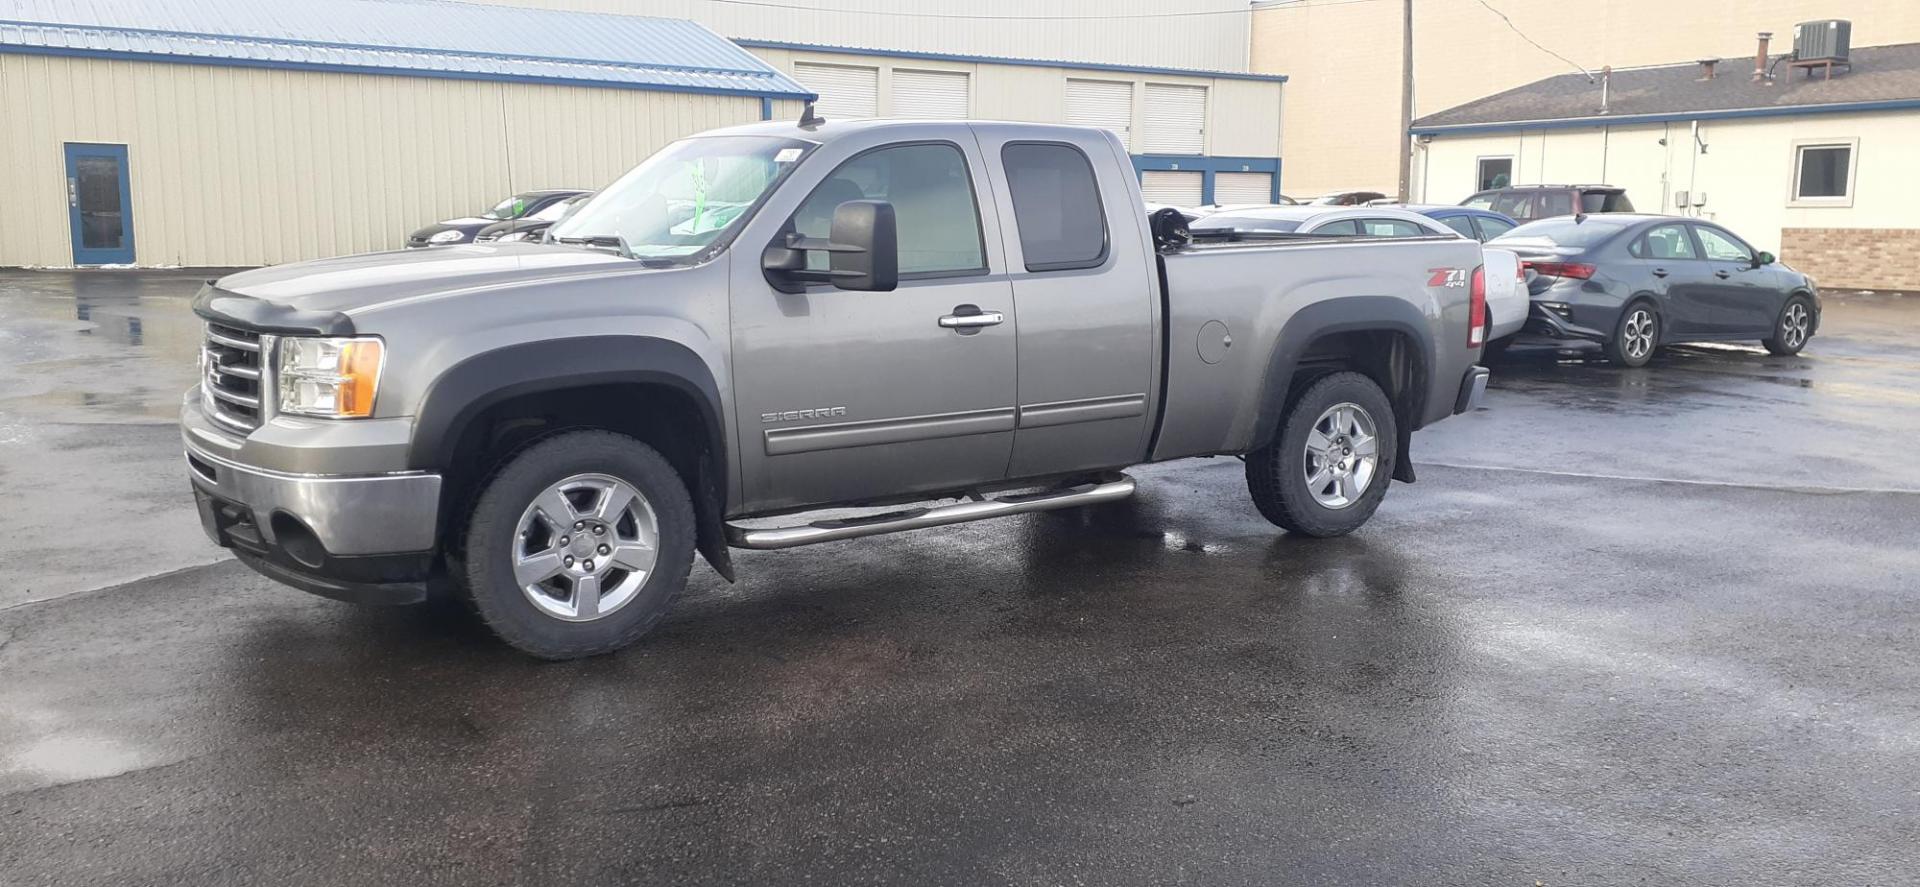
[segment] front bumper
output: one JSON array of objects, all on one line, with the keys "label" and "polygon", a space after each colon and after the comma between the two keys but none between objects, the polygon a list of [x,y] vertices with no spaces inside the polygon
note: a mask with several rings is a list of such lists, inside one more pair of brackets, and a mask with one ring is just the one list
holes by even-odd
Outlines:
[{"label": "front bumper", "polygon": [[231,549],[250,566],[276,580],[320,595],[358,602],[412,603],[424,599],[436,562],[436,537],[441,478],[437,474],[420,472],[368,475],[308,475],[273,471],[247,465],[216,454],[183,427],[186,463],[204,531],[215,543]]}]

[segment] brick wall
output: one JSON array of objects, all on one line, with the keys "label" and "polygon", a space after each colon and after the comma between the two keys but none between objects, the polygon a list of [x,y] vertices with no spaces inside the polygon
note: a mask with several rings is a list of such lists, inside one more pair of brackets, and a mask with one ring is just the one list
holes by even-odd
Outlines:
[{"label": "brick wall", "polygon": [[1920,229],[1852,228],[1784,228],[1780,259],[1797,270],[1812,275],[1822,288],[1854,288],[1920,291]]}]

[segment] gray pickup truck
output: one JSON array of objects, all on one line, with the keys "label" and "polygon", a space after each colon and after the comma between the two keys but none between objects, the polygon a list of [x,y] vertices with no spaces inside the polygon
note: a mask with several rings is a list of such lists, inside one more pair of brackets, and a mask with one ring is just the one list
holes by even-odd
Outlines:
[{"label": "gray pickup truck", "polygon": [[[730,548],[773,549],[1121,499],[1134,492],[1127,466],[1196,456],[1243,455],[1253,505],[1277,526],[1312,537],[1345,534],[1368,520],[1392,480],[1411,481],[1410,432],[1475,405],[1487,378],[1477,363],[1485,321],[1480,245],[1466,239],[1190,235],[1168,218],[1148,219],[1126,148],[1102,129],[1008,123],[901,121],[825,122],[812,118],[723,129],[671,143],[553,227],[544,242],[454,246],[345,257],[241,272],[208,284],[193,306],[206,325],[200,381],[181,410],[188,471],[206,533],[261,573],[310,592],[356,602],[414,603],[441,589],[466,596],[500,638],[538,657],[569,658],[620,649],[656,625],[684,587],[695,551],[731,580]],[[855,517],[769,517],[852,506],[892,508]]]}]

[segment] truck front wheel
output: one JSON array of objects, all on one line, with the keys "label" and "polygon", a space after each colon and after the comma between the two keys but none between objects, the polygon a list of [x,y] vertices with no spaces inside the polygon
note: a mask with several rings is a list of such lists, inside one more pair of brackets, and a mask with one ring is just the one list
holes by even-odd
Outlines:
[{"label": "truck front wheel", "polygon": [[633,643],[661,620],[685,586],[694,548],[696,522],[686,486],[669,463],[651,447],[631,437],[604,431],[576,431],[549,437],[519,452],[487,483],[472,512],[465,538],[468,587],[479,615],[498,636],[520,650],[545,659],[569,659],[611,652]]},{"label": "truck front wheel", "polygon": [[1391,405],[1381,388],[1367,376],[1353,372],[1338,372],[1321,377],[1299,393],[1281,420],[1281,427],[1269,445],[1246,455],[1247,485],[1256,507],[1266,519],[1292,533],[1322,538],[1343,535],[1360,527],[1371,517],[1384,496],[1397,462],[1397,429]]}]

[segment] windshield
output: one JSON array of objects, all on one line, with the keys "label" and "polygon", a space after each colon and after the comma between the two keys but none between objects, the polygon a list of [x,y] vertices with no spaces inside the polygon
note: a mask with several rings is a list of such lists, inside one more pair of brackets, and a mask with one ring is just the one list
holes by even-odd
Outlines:
[{"label": "windshield", "polygon": [[733,136],[686,139],[667,145],[550,229],[552,241],[616,248],[636,259],[692,262],[725,245],[751,212],[814,146],[809,142],[766,136]]},{"label": "windshield", "polygon": [[528,194],[521,194],[507,198],[480,215],[481,218],[503,221],[517,219],[525,215],[529,209],[535,205],[538,195]]}]

